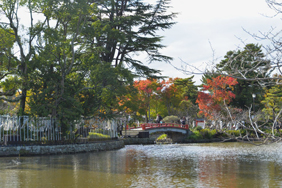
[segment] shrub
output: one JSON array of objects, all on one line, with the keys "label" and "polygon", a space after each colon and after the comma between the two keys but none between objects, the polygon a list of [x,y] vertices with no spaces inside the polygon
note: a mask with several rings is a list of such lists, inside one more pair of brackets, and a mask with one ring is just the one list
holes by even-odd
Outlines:
[{"label": "shrub", "polygon": [[215,138],[218,133],[216,129],[212,129],[214,130],[210,130],[210,133],[213,138]]},{"label": "shrub", "polygon": [[197,131],[201,131],[203,128],[201,126],[197,126],[196,129]]},{"label": "shrub", "polygon": [[200,139],[204,139],[203,138],[202,134],[198,131],[193,131],[192,135],[188,136],[188,139],[196,140]]},{"label": "shrub", "polygon": [[194,134],[193,134],[187,137],[189,138],[187,139],[196,140],[198,139],[196,135]]},{"label": "shrub", "polygon": [[[237,137],[240,136],[240,130],[227,130],[226,132],[231,135],[233,135]],[[243,129],[241,132],[242,135],[245,135],[242,133],[244,133]]]},{"label": "shrub", "polygon": [[88,132],[91,133],[99,133],[103,134],[103,133],[107,135],[110,134],[110,130],[106,130],[99,128],[101,129],[96,129],[92,132]]},{"label": "shrub", "polygon": [[178,123],[179,122],[179,118],[176,116],[172,116],[174,115],[170,116],[166,116],[162,121],[166,123]]},{"label": "shrub", "polygon": [[210,139],[212,138],[211,131],[208,129],[203,129],[199,131],[203,137],[203,138]]},{"label": "shrub", "polygon": [[87,138],[91,139],[104,138],[110,138],[110,136],[108,135],[100,134],[102,133],[89,132],[89,134]]},{"label": "shrub", "polygon": [[160,135],[157,139],[158,141],[167,139],[167,134],[164,134]]},{"label": "shrub", "polygon": [[[246,130],[225,130],[225,132],[219,131],[218,131],[215,129],[212,130],[208,129],[204,129],[196,127],[192,132],[192,135],[189,136],[188,139],[198,140],[199,139],[204,139],[202,138],[208,139],[224,137],[226,138],[230,136],[231,135],[236,136],[236,137],[240,136],[240,132],[242,136],[245,136],[246,134]],[[253,136],[252,132],[250,136]]]}]

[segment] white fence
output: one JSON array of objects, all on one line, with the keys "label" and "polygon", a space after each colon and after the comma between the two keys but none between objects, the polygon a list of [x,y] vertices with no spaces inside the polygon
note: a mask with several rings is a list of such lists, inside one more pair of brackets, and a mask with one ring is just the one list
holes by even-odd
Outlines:
[{"label": "white fence", "polygon": [[54,140],[71,139],[78,135],[81,137],[87,137],[90,132],[97,132],[108,135],[112,138],[117,137],[117,124],[124,124],[123,120],[119,119],[113,120],[102,120],[98,118],[83,119],[73,122],[69,130],[67,135],[63,138],[60,125],[54,118],[46,117],[37,117],[37,118],[26,116],[18,116],[0,115],[0,141],[8,140],[11,141],[50,141]]}]

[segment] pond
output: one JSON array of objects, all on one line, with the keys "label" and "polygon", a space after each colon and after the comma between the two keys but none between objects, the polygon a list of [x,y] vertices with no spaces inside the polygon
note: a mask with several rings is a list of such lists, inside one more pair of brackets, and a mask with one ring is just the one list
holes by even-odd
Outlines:
[{"label": "pond", "polygon": [[249,144],[235,143],[210,143],[208,144],[183,144],[161,145],[131,145],[121,149],[113,151],[86,153],[70,155],[37,156],[35,157],[11,157],[0,158],[0,187],[19,187],[23,188],[42,187],[97,187],[101,188],[116,187],[140,187],[144,188],[159,187],[244,187],[282,187],[282,157],[281,153],[282,143],[260,146],[254,146]]}]

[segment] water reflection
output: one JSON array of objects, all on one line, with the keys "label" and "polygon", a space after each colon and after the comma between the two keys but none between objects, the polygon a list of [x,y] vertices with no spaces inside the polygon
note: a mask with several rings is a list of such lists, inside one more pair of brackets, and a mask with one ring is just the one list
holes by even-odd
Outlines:
[{"label": "water reflection", "polygon": [[0,187],[90,187],[193,187],[282,187],[282,158],[281,154],[282,144],[276,144],[257,147],[257,146],[235,143],[214,143],[210,144],[164,145],[151,145],[145,146],[141,145],[127,146],[121,150],[103,152],[79,154],[73,155],[46,156],[11,158],[0,158]]}]

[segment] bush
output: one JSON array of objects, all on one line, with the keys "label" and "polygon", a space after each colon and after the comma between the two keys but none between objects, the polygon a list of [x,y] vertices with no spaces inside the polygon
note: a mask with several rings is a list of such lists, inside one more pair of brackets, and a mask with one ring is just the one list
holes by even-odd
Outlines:
[{"label": "bush", "polygon": [[196,140],[200,139],[204,139],[203,138],[202,134],[198,131],[193,131],[192,135],[188,136],[188,139]]},{"label": "bush", "polygon": [[213,139],[214,138],[216,137],[218,133],[216,129],[212,129],[214,130],[210,130],[210,133]]},{"label": "bush", "polygon": [[103,134],[103,133],[107,135],[111,134],[110,133],[110,130],[106,130],[99,128],[101,129],[96,129],[92,132],[88,132],[91,133],[99,133]]},{"label": "bush", "polygon": [[102,133],[89,132],[89,134],[87,138],[90,139],[105,138],[110,138],[110,136],[108,135],[100,134]]},{"label": "bush", "polygon": [[223,135],[220,133],[216,131],[218,130],[214,129],[213,130],[207,129],[202,129],[201,127],[197,129],[200,129],[198,130],[195,128],[193,132],[192,130],[193,134],[189,137],[187,138],[190,139],[195,139],[193,140],[200,139],[209,139],[216,138],[220,135]]},{"label": "bush", "polygon": [[203,128],[201,126],[197,126],[196,129],[197,131],[201,131]]},{"label": "bush", "polygon": [[231,135],[233,135],[237,137],[240,136],[240,131],[242,136],[244,136],[246,133],[246,131],[244,130],[227,130],[226,132]]},{"label": "bush", "polygon": [[174,115],[170,116],[166,116],[162,121],[166,123],[178,123],[180,118],[179,118],[176,116],[172,116]]},{"label": "bush", "polygon": [[167,134],[164,134],[160,135],[157,139],[157,141],[163,140],[167,139]]},{"label": "bush", "polygon": [[212,135],[210,130],[208,129],[203,129],[199,131],[203,137],[203,138],[210,139],[212,138]]},{"label": "bush", "polygon": [[[219,132],[215,129],[212,130],[208,129],[202,129],[202,127],[198,128],[197,126],[192,132],[192,135],[189,136],[188,139],[198,140],[199,139],[206,139],[219,138],[221,137],[226,138],[230,136],[228,135],[232,135],[236,137],[239,137],[241,132],[242,137],[246,135],[246,130],[225,130],[225,132],[219,131]],[[250,136],[254,136],[253,132],[252,134],[251,132]]]}]

